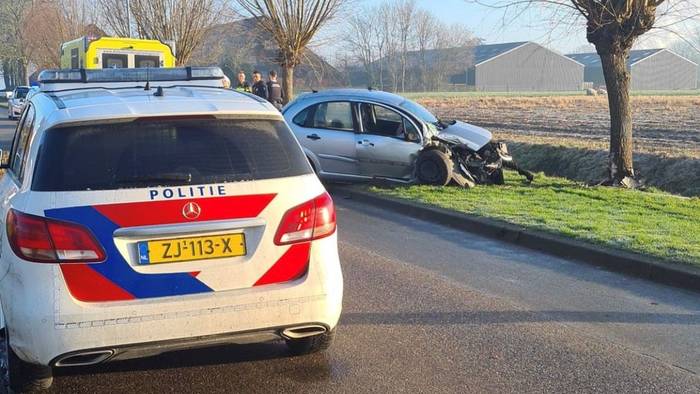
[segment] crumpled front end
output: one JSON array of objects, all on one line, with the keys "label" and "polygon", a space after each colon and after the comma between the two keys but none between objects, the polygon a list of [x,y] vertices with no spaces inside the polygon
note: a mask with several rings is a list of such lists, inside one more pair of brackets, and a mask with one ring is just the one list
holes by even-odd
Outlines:
[{"label": "crumpled front end", "polygon": [[504,184],[504,168],[514,170],[531,182],[534,178],[531,173],[520,168],[508,151],[507,145],[503,142],[492,141],[493,135],[488,130],[459,121],[453,121],[438,134],[432,136],[417,160],[416,171],[416,178],[420,183],[436,185],[442,185],[455,184],[462,187],[472,187],[478,184]]}]

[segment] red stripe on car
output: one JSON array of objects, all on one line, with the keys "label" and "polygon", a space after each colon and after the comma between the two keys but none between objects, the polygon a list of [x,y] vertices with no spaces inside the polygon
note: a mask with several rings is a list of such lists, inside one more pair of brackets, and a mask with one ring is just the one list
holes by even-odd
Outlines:
[{"label": "red stripe on car", "polygon": [[[192,199],[184,199],[100,205],[94,206],[95,209],[114,223],[121,227],[145,226],[150,225],[183,223],[197,221],[206,221],[257,217],[269,204],[275,198],[276,194],[263,194],[259,195],[250,195]],[[190,203],[196,203],[200,209],[197,218],[188,218],[183,213],[183,208]]]},{"label": "red stripe on car", "polygon": [[80,301],[87,302],[98,302],[128,300],[136,299],[134,296],[94,270],[88,264],[63,264],[60,267],[70,292],[72,296]]},{"label": "red stripe on car", "polygon": [[280,258],[253,286],[258,286],[276,283],[282,283],[298,279],[305,275],[308,269],[311,242],[292,245]]}]

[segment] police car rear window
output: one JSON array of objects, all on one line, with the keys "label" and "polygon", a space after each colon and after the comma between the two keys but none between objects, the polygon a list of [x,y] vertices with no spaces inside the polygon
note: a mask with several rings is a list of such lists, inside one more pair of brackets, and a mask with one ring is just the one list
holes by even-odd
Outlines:
[{"label": "police car rear window", "polygon": [[311,168],[288,127],[283,122],[264,120],[219,120],[213,119],[145,120],[123,123],[58,128],[47,131],[38,156],[32,186],[34,191],[76,191],[188,185],[268,179],[295,176],[311,173]]}]

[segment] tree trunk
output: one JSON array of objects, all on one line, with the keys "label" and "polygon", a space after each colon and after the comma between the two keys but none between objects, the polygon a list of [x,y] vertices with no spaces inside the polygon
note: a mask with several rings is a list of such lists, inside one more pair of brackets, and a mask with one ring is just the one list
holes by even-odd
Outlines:
[{"label": "tree trunk", "polygon": [[20,68],[23,81],[22,82],[25,86],[29,86],[30,82],[29,78],[30,78],[29,72],[28,61],[22,60],[20,62]]},{"label": "tree trunk", "polygon": [[379,88],[380,90],[384,90],[384,75],[383,71],[384,71],[383,67],[383,63],[384,61],[382,55],[383,52],[380,49],[378,54],[379,56]]},{"label": "tree trunk", "polygon": [[618,184],[626,177],[634,178],[633,159],[633,141],[632,118],[630,96],[630,75],[627,69],[627,51],[612,51],[612,53],[604,53],[600,55],[607,88],[611,123],[610,136],[609,169],[609,181],[613,184]]},{"label": "tree trunk", "polygon": [[283,100],[284,104],[286,104],[293,99],[294,85],[294,66],[285,65],[284,68],[283,93]]}]

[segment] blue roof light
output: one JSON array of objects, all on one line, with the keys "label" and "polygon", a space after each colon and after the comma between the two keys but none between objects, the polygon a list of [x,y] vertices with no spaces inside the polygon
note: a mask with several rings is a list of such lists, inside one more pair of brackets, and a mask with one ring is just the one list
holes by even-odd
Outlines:
[{"label": "blue roof light", "polygon": [[120,69],[102,69],[88,70],[84,69],[46,70],[42,71],[39,76],[38,81],[43,84],[67,83],[124,82],[148,82],[207,80],[221,80],[224,76],[223,71],[217,67],[185,67],[183,68],[142,68]]}]

